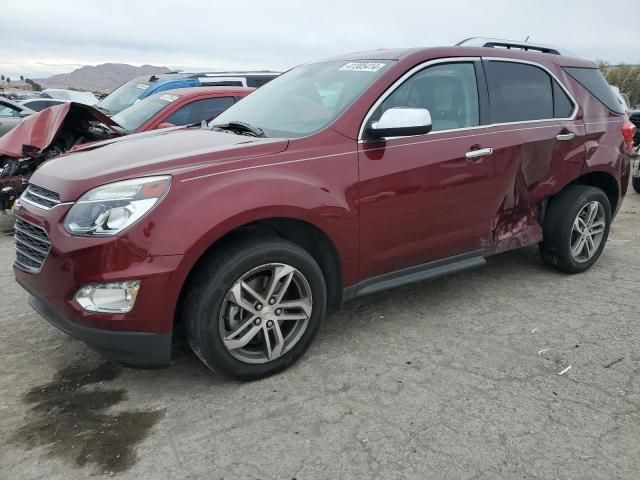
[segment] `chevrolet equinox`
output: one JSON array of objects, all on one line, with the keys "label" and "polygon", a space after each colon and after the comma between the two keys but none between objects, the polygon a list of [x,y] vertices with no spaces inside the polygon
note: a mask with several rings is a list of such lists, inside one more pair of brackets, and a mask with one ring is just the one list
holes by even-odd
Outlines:
[{"label": "chevrolet equinox", "polygon": [[324,316],[351,298],[484,264],[487,256],[538,243],[543,261],[566,274],[584,272],[598,260],[630,179],[629,153],[635,130],[594,63],[571,56],[556,48],[475,39],[452,47],[369,51],[296,66],[225,111],[208,125],[154,131],[93,144],[47,162],[34,173],[15,210],[15,278],[28,292],[30,305],[50,323],[108,357],[128,365],[146,367],[170,364],[173,332],[182,328],[193,351],[208,367],[222,374],[246,380],[268,376],[293,364],[310,345]]}]

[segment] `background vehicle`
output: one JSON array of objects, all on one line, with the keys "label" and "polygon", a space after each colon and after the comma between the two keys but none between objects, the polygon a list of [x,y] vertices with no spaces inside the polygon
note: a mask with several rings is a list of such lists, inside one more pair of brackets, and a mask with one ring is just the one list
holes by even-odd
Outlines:
[{"label": "background vehicle", "polygon": [[172,73],[138,77],[123,84],[97,104],[98,108],[108,115],[113,115],[132,105],[132,104],[153,94],[172,89],[192,87],[211,86],[222,86],[258,88],[279,75],[275,72],[218,72],[214,73]]},{"label": "background vehicle", "polygon": [[128,132],[133,133],[151,130],[159,127],[163,124],[171,124],[165,126],[180,126],[209,121],[254,90],[253,88],[233,87],[193,87],[168,90],[154,94],[143,99],[111,117],[114,122]]},{"label": "background vehicle", "polygon": [[633,140],[635,151],[635,156],[632,160],[632,185],[635,192],[640,193],[640,109],[636,109],[629,112],[629,119],[636,127],[636,133]]},{"label": "background vehicle", "polygon": [[113,359],[132,365],[165,365],[170,362],[172,334],[181,325],[193,350],[204,363],[220,373],[244,379],[259,378],[285,369],[301,357],[312,341],[326,312],[338,308],[343,300],[485,264],[485,257],[524,246],[538,245],[544,262],[566,273],[584,272],[598,260],[629,183],[629,155],[634,128],[595,63],[558,54],[558,49],[504,42],[472,47],[364,51],[294,68],[220,114],[207,129],[168,129],[86,146],[82,151],[44,163],[33,176],[16,209],[16,279],[30,294],[30,305],[53,324]]},{"label": "background vehicle", "polygon": [[34,110],[18,103],[5,98],[0,98],[0,136],[4,135],[18,124],[26,117],[34,113]]},{"label": "background vehicle", "polygon": [[43,98],[47,98],[70,101],[91,106],[98,104],[98,99],[92,92],[72,90],[64,89],[48,88],[40,92],[39,96]]},{"label": "background vehicle", "polygon": [[[0,189],[5,188],[0,206],[0,210],[9,209],[26,186],[32,173],[45,161],[88,143],[171,126],[182,126],[210,120],[255,89],[236,87],[199,87],[165,91],[145,98],[110,118],[95,108],[67,102],[63,105],[34,114],[24,125],[8,134],[0,142]],[[25,153],[24,145],[31,146]]]},{"label": "background vehicle", "polygon": [[68,100],[55,99],[51,98],[31,98],[31,99],[19,101],[20,104],[36,112],[42,111],[44,109],[53,106],[58,105],[69,102]]}]

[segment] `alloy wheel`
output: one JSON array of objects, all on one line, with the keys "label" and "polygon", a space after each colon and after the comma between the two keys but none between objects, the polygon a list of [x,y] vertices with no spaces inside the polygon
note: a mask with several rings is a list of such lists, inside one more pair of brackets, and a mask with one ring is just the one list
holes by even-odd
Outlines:
[{"label": "alloy wheel", "polygon": [[602,204],[597,201],[590,201],[580,210],[574,221],[571,236],[571,254],[574,260],[579,263],[587,262],[592,259],[598,250],[604,237],[606,225],[606,219],[605,210]]},{"label": "alloy wheel", "polygon": [[246,363],[264,363],[272,361],[285,354],[300,340],[308,326],[313,307],[311,289],[307,280],[301,272],[292,266],[280,263],[270,263],[255,268],[244,274],[231,288],[224,299],[219,316],[219,333],[226,349],[235,358]]}]

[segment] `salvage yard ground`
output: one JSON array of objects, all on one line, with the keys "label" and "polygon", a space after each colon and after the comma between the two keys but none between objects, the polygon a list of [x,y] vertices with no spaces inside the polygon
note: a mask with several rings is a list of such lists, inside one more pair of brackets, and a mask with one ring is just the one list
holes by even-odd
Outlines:
[{"label": "salvage yard ground", "polygon": [[342,311],[326,320],[315,343],[299,363],[276,377],[245,384],[215,378],[186,348],[180,349],[173,367],[160,370],[131,370],[114,365],[53,328],[30,309],[25,292],[13,282],[13,238],[0,234],[0,479],[73,479],[105,474],[124,479],[290,479],[565,478],[595,479],[637,478],[640,463],[640,195],[629,192],[603,255],[592,271],[572,277],[544,268],[534,247],[491,258],[485,268],[384,293],[347,304]]}]

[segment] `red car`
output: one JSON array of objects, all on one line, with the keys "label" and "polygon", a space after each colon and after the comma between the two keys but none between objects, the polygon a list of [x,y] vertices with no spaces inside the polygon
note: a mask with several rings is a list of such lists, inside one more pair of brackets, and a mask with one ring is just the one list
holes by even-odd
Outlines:
[{"label": "red car", "polygon": [[239,100],[255,90],[254,88],[240,87],[191,87],[164,91],[150,96],[137,102],[111,117],[112,121],[118,126],[130,133],[138,133],[168,126],[182,126],[211,120]]},{"label": "red car", "polygon": [[544,46],[485,43],[480,46],[370,51],[299,66],[277,78],[217,117],[207,129],[164,130],[87,146],[78,153],[46,162],[33,176],[17,207],[15,279],[30,293],[30,304],[48,321],[111,358],[130,365],[155,366],[170,363],[172,335],[183,326],[192,349],[205,364],[223,374],[249,380],[269,375],[293,364],[309,346],[324,316],[347,299],[484,264],[486,256],[538,243],[545,263],[572,274],[588,269],[601,256],[612,220],[626,194],[633,129],[595,64]]},{"label": "red car", "polygon": [[194,87],[164,91],[147,97],[109,118],[95,107],[71,102],[54,106],[32,115],[0,139],[0,211],[10,208],[30,176],[42,162],[90,142],[172,126],[182,126],[210,120],[256,89],[240,87]]}]

